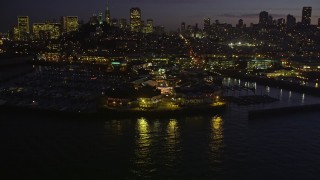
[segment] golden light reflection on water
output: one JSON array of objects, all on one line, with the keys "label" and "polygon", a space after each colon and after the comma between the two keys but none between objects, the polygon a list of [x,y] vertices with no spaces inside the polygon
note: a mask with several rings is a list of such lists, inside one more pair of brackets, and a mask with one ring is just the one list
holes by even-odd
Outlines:
[{"label": "golden light reflection on water", "polygon": [[212,136],[210,146],[212,155],[213,155],[215,162],[217,159],[217,157],[221,156],[224,140],[224,138],[223,120],[221,116],[216,116],[211,119]]},{"label": "golden light reflection on water", "polygon": [[138,118],[137,125],[137,130],[138,130],[140,135],[143,134],[148,133],[148,129],[149,127],[148,123],[145,118],[140,118],[139,120]]},{"label": "golden light reflection on water", "polygon": [[150,136],[150,128],[148,122],[145,118],[141,118],[137,120],[136,125],[136,145],[135,154],[136,158],[135,159],[135,163],[140,166],[147,166],[150,161],[150,147],[151,143]]},{"label": "golden light reflection on water", "polygon": [[137,144],[141,146],[142,147],[146,147],[150,146],[150,138],[149,125],[146,119],[145,118],[141,118],[137,120],[137,123],[136,128],[138,137],[137,138]]},{"label": "golden light reflection on water", "polygon": [[176,133],[177,125],[177,120],[175,119],[170,119],[167,130],[169,135],[174,135]]},{"label": "golden light reflection on water", "polygon": [[221,131],[222,129],[222,118],[219,116],[215,116],[214,118],[213,116],[212,122],[212,126],[214,131]]},{"label": "golden light reflection on water", "polygon": [[167,126],[167,133],[166,140],[167,138],[166,147],[167,152],[166,153],[167,161],[167,165],[170,166],[174,166],[177,160],[177,154],[179,150],[179,141],[180,137],[179,136],[179,132],[178,121],[175,119],[170,119]]},{"label": "golden light reflection on water", "polygon": [[178,129],[177,120],[175,119],[170,119],[170,120],[167,127],[168,138],[168,142],[169,148],[170,149],[174,148],[176,144],[176,140],[178,135]]}]

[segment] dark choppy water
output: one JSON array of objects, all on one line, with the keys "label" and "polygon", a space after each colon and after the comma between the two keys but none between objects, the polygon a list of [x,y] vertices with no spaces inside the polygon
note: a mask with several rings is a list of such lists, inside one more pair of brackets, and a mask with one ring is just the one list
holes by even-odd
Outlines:
[{"label": "dark choppy water", "polygon": [[0,176],[51,179],[142,179],[146,178],[155,179],[320,179],[320,112],[275,118],[252,120],[248,121],[245,107],[230,110],[220,115],[187,117],[179,119],[131,119],[100,121],[81,121],[59,120],[47,118],[19,118],[14,115],[3,114],[0,123],[1,150],[0,159],[1,172]]}]

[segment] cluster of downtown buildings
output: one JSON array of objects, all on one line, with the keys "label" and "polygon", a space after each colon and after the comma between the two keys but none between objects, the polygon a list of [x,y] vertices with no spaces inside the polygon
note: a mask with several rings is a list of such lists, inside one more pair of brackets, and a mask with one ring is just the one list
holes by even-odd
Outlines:
[{"label": "cluster of downtown buildings", "polygon": [[[209,18],[204,18],[203,28],[199,28],[197,23],[194,27],[183,22],[177,32],[165,32],[163,26],[154,26],[153,19],[142,20],[140,8],[130,8],[130,20],[124,19],[112,19],[108,5],[105,12],[94,15],[86,23],[80,22],[77,16],[63,16],[60,23],[53,22],[35,23],[30,27],[30,20],[28,16],[19,16],[17,26],[13,28],[10,34],[0,34],[0,54],[23,55],[37,55],[39,59],[44,59],[50,61],[60,61],[77,59],[81,61],[98,62],[110,62],[121,59],[126,61],[137,60],[161,60],[177,62],[183,59],[196,59],[208,62],[217,61],[225,64],[226,68],[234,66],[236,61],[243,58],[248,59],[289,59],[295,57],[319,57],[320,22],[316,25],[311,25],[312,7],[303,7],[301,22],[297,22],[296,18],[289,14],[286,18],[275,19],[268,12],[264,11],[259,13],[259,23],[247,26],[241,18],[236,26],[225,23],[220,23],[218,19],[213,24]],[[185,43],[186,38],[190,44]]]},{"label": "cluster of downtown buildings", "polygon": [[[84,25],[79,21],[78,16],[67,16],[61,17],[60,23],[55,22],[51,22],[33,23],[31,31],[30,25],[30,21],[29,16],[17,16],[17,25],[11,31],[10,36],[12,40],[17,41],[41,40],[48,39],[59,39],[62,35],[66,33],[75,32],[79,30],[79,26]],[[92,26],[97,24],[102,25],[104,24],[108,26],[117,27],[121,29],[128,29],[134,32],[152,33],[154,30],[153,19],[147,19],[146,22],[141,19],[141,10],[136,7],[130,9],[130,22],[128,25],[127,19],[111,19],[110,15],[110,11],[108,5],[103,16],[103,13],[95,14],[90,18],[89,22]]]},{"label": "cluster of downtown buildings", "polygon": [[[250,28],[258,28],[256,27],[263,29],[271,29],[274,27],[279,27],[289,29],[293,29],[301,27],[308,27],[313,26],[320,27],[320,18],[318,18],[318,22],[316,26],[311,24],[312,12],[312,7],[303,7],[302,12],[301,20],[299,23],[296,18],[296,17],[290,14],[287,15],[286,19],[284,18],[275,19],[269,12],[265,11],[260,12],[258,16],[259,16],[259,20],[258,24],[251,23],[249,26],[245,24],[243,19],[239,19],[237,25],[236,23],[235,28],[241,29]],[[189,25],[187,25],[186,22],[182,22],[178,31],[182,33],[195,32],[195,31],[199,32],[198,35],[194,35],[194,37],[202,37],[206,35],[210,34],[210,31],[214,30],[214,26],[219,26],[232,27],[232,25],[230,24],[224,23],[220,23],[219,20],[215,20],[215,22],[211,22],[211,18],[204,18],[202,32],[199,31],[200,29],[197,23],[195,26]]]}]

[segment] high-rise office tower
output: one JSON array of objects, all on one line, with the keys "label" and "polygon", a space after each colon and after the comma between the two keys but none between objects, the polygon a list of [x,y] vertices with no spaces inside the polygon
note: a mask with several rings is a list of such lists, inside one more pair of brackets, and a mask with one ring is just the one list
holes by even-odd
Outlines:
[{"label": "high-rise office tower", "polygon": [[153,33],[154,29],[154,27],[153,20],[151,19],[147,19],[146,29],[146,33]]},{"label": "high-rise office tower", "polygon": [[235,26],[238,28],[244,28],[244,23],[243,19],[239,19],[238,24]]},{"label": "high-rise office tower", "polygon": [[161,34],[165,33],[165,31],[164,26],[155,26],[154,28],[154,32],[157,34]]},{"label": "high-rise office tower", "polygon": [[103,25],[103,17],[102,19],[103,14],[101,13],[99,13],[99,17],[98,18],[100,26],[102,23]]},{"label": "high-rise office tower", "polygon": [[266,26],[267,25],[269,20],[269,16],[268,12],[264,11],[262,11],[261,13],[260,11],[259,18],[259,24],[263,26]]},{"label": "high-rise office tower", "polygon": [[33,23],[32,29],[33,35],[33,40],[37,40],[41,39],[41,35],[43,31],[44,33],[45,29],[45,23]]},{"label": "high-rise office tower", "polygon": [[78,17],[76,16],[67,16],[66,19],[66,32],[69,33],[69,32],[78,31],[78,25],[79,27],[78,21]]},{"label": "high-rise office tower", "polygon": [[33,31],[33,39],[36,40],[57,39],[60,37],[61,24],[57,23],[34,23],[32,27]]},{"label": "high-rise office tower", "polygon": [[296,18],[294,16],[289,14],[288,16],[287,14],[287,26],[288,28],[292,28],[295,27],[296,23]]},{"label": "high-rise office tower", "polygon": [[280,18],[276,20],[276,26],[282,30],[284,30],[286,27],[286,22],[284,18]]},{"label": "high-rise office tower", "polygon": [[277,25],[280,26],[286,25],[285,24],[285,19],[283,18],[279,18],[277,21]]},{"label": "high-rise office tower", "polygon": [[115,19],[115,18],[111,20],[111,24],[110,25],[114,27],[118,27],[119,26],[118,23],[118,19]]},{"label": "high-rise office tower", "polygon": [[186,26],[185,22],[182,22],[181,25],[181,32],[185,32],[186,30]]},{"label": "high-rise office tower", "polygon": [[210,22],[210,18],[205,18],[204,21],[204,29],[202,29],[206,32],[209,32],[210,30],[211,23]]},{"label": "high-rise office tower", "polygon": [[108,25],[110,25],[111,21],[110,16],[109,4],[107,1],[107,6],[105,12],[105,20]]},{"label": "high-rise office tower", "polygon": [[131,8],[130,11],[130,23],[131,31],[136,32],[140,32],[141,30],[141,11],[140,9],[136,7],[137,8]]},{"label": "high-rise office tower", "polygon": [[89,21],[90,25],[96,26],[95,25],[99,24],[99,17],[95,14],[94,14],[90,17]]},{"label": "high-rise office tower", "polygon": [[268,20],[267,24],[270,25],[276,25],[276,20],[273,20],[273,19],[272,15],[269,15],[268,18]]},{"label": "high-rise office tower", "polygon": [[192,30],[192,26],[190,25],[188,25],[186,29],[186,31],[191,32]]},{"label": "high-rise office tower", "polygon": [[59,39],[61,35],[61,30],[60,32],[61,26],[61,24],[59,23],[47,23],[46,26],[46,31],[48,31],[49,37],[49,39]]},{"label": "high-rise office tower", "polygon": [[65,16],[61,17],[60,21],[61,23],[61,31],[62,33],[66,33],[67,31],[67,18],[68,17]]},{"label": "high-rise office tower", "polygon": [[30,31],[29,22],[29,17],[27,16],[19,16],[18,18],[18,22],[19,36],[19,40],[26,41],[24,40],[28,40],[29,35]]},{"label": "high-rise office tower", "polygon": [[127,27],[127,20],[125,19],[120,19],[119,23],[119,27],[122,29],[126,29]]},{"label": "high-rise office tower", "polygon": [[19,39],[19,28],[17,27],[13,27],[12,32],[12,37],[13,41],[19,41],[20,37]]},{"label": "high-rise office tower", "polygon": [[303,7],[302,16],[302,25],[310,25],[311,23],[311,17],[312,11],[312,7]]}]

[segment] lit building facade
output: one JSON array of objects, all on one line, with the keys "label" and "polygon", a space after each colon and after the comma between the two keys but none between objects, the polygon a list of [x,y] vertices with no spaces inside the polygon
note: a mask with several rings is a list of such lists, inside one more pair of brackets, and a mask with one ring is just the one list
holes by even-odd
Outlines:
[{"label": "lit building facade", "polygon": [[34,23],[32,27],[33,31],[33,39],[36,40],[54,39],[59,39],[61,34],[61,24],[57,23]]},{"label": "lit building facade", "polygon": [[118,19],[112,19],[111,22],[111,26],[116,27],[118,27],[119,26]]},{"label": "lit building facade", "polygon": [[78,23],[78,17],[76,16],[67,16],[66,19],[66,31],[67,33],[75,31],[78,31],[79,24]]},{"label": "lit building facade", "polygon": [[204,21],[204,30],[205,32],[209,32],[210,30],[210,26],[211,25],[210,21],[211,23],[210,18],[205,18]]},{"label": "lit building facade", "polygon": [[131,8],[130,11],[130,23],[131,31],[136,32],[140,32],[141,30],[141,10],[138,8]]},{"label": "lit building facade", "polygon": [[185,22],[182,22],[181,25],[181,32],[185,32],[186,30],[186,26]]},{"label": "lit building facade", "polygon": [[42,38],[41,37],[42,32],[45,32],[45,23],[34,23],[32,27],[33,37],[34,40],[38,40]]},{"label": "lit building facade", "polygon": [[277,25],[280,26],[284,26],[286,23],[284,18],[279,18],[277,21]]},{"label": "lit building facade", "polygon": [[296,23],[296,18],[294,16],[289,14],[288,16],[287,14],[287,26],[288,28],[292,28],[295,27]]},{"label": "lit building facade", "polygon": [[62,33],[66,33],[67,31],[67,17],[63,16],[63,18],[62,16],[60,20],[61,24],[61,31]]},{"label": "lit building facade", "polygon": [[269,20],[269,16],[268,12],[264,11],[262,11],[259,15],[259,23],[260,25],[265,26],[268,24]]},{"label": "lit building facade", "polygon": [[18,39],[23,41],[28,40],[29,34],[30,33],[29,18],[28,16],[19,16],[18,19],[18,25],[19,33],[19,37]]},{"label": "lit building facade", "polygon": [[239,19],[238,24],[235,26],[238,28],[244,28],[245,27],[243,19]]},{"label": "lit building facade", "polygon": [[95,14],[92,15],[94,16],[91,16],[89,21],[90,25],[94,25],[92,26],[99,24],[99,19],[97,15]]},{"label": "lit building facade", "polygon": [[19,41],[20,37],[19,39],[19,28],[17,27],[13,27],[12,32],[12,37],[13,41]]},{"label": "lit building facade", "polygon": [[146,28],[146,33],[153,33],[154,29],[153,19],[152,21],[152,19],[148,19],[147,21]]},{"label": "lit building facade", "polygon": [[127,20],[125,19],[120,19],[119,23],[119,27],[122,29],[126,29],[127,27]]},{"label": "lit building facade", "polygon": [[101,13],[99,13],[99,20],[98,18],[100,26],[102,23],[103,25],[103,16],[102,18],[103,14]]},{"label": "lit building facade", "polygon": [[301,21],[303,25],[310,25],[311,23],[311,17],[312,11],[312,7],[303,7],[302,16],[302,21]]}]

